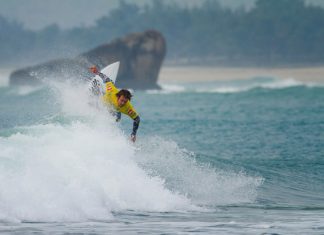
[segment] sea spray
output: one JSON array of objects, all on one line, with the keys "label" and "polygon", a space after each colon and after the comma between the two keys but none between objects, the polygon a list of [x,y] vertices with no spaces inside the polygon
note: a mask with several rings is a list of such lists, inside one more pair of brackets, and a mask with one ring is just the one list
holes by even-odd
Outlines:
[{"label": "sea spray", "polygon": [[[233,83],[242,92],[225,93],[198,91],[201,87],[211,90],[220,86],[219,82],[212,83],[184,84],[184,91],[176,87],[166,95],[159,91],[155,94],[137,91],[133,103],[141,115],[142,121],[136,145],[128,143],[130,120],[123,118],[121,123],[116,123],[103,108],[88,106],[87,87],[76,80],[75,86],[64,83],[42,88],[38,90],[0,87],[0,233],[36,233],[53,234],[70,233],[128,234],[137,232],[150,234],[177,233],[253,233],[313,234],[322,232],[323,224],[323,102],[323,85],[282,85],[272,88],[264,88],[260,85],[249,90],[243,91],[244,86],[256,82],[252,80]],[[43,221],[59,221],[56,223],[38,223]],[[21,221],[37,223],[19,223]]]},{"label": "sea spray", "polygon": [[185,211],[197,209],[197,205],[209,206],[242,203],[252,203],[255,199],[258,186],[262,183],[262,178],[248,176],[244,173],[226,172],[197,162],[191,153],[180,148],[175,142],[165,140],[160,137],[142,137],[136,145],[129,142],[128,138],[103,106],[91,106],[91,101],[88,94],[86,85],[67,82],[50,82],[48,88],[52,91],[48,99],[60,106],[60,111],[52,118],[47,118],[45,123],[19,127],[20,131],[5,137],[0,137],[0,189],[0,206],[1,216],[4,220],[33,221],[67,221],[108,220],[113,218],[112,212],[129,210],[144,211]]},{"label": "sea spray", "polygon": [[207,164],[196,161],[195,157],[193,153],[181,148],[173,141],[164,139],[160,137],[151,137],[142,140],[136,155],[136,159],[143,168],[153,176],[158,176],[164,179],[167,187],[171,190],[185,195],[189,198],[196,204],[209,206],[248,203],[252,203],[256,199],[258,187],[262,184],[264,178],[248,176],[243,172],[232,172],[214,168]]},{"label": "sea spray", "polygon": [[1,172],[0,176],[1,198],[0,211],[9,218],[32,221],[77,221],[91,219],[108,220],[111,216],[111,211],[122,210],[165,211],[190,208],[190,204],[188,199],[165,188],[161,178],[148,176],[146,172],[139,168],[133,159],[134,149],[121,132],[116,128],[107,127],[103,128],[94,124],[90,125],[76,121],[71,125],[66,126],[49,124],[29,127],[30,132],[26,134],[15,134],[6,138],[0,138],[0,146],[1,150],[0,161]]},{"label": "sea spray", "polygon": [[123,210],[161,211],[184,210],[193,207],[185,196],[172,192],[165,187],[163,178],[149,176],[134,160],[134,147],[105,109],[89,107],[87,95],[82,93],[86,89],[82,86],[72,87],[68,84],[58,83],[51,87],[55,90],[57,100],[61,105],[61,115],[72,120],[70,122],[56,123],[50,123],[20,127],[20,132],[4,137],[0,137],[0,189],[0,209],[2,219],[29,221],[79,221],[92,219],[107,220],[112,218],[111,212]]}]

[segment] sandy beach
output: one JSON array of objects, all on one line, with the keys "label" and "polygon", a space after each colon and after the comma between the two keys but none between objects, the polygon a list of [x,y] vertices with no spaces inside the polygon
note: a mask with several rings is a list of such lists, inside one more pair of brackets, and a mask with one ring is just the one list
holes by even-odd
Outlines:
[{"label": "sandy beach", "polygon": [[[301,81],[316,82],[324,83],[324,66],[312,67],[286,68],[264,68],[224,67],[216,67],[186,66],[173,67],[167,66],[163,66],[160,72],[159,79],[160,82],[187,82],[210,81],[216,81],[237,80],[248,79],[256,77],[273,77],[283,79],[293,79]],[[4,85],[8,84],[8,78],[13,68],[7,69],[2,68],[0,71],[0,85]]]},{"label": "sandy beach", "polygon": [[162,67],[159,77],[159,82],[183,82],[206,81],[238,80],[247,79],[257,77],[272,77],[284,79],[290,79],[292,78],[301,81],[320,82],[324,82],[324,66],[314,67],[285,68],[258,68],[216,67],[170,67],[164,66],[166,67]]}]

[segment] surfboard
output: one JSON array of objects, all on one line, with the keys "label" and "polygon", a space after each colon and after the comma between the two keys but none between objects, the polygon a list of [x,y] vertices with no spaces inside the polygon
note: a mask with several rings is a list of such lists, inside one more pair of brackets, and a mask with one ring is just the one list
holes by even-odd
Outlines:
[{"label": "surfboard", "polygon": [[[96,75],[96,76],[92,78],[89,82],[89,90],[91,91],[92,95],[98,96],[106,94],[105,93],[105,86],[104,82],[100,76]],[[115,83],[115,82],[117,78],[120,62],[118,60],[117,62],[110,64],[101,70],[100,72],[107,76]]]}]

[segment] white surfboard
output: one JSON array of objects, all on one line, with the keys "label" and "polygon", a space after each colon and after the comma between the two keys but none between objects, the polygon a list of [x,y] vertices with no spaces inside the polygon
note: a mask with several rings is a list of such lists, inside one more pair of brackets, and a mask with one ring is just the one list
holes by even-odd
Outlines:
[{"label": "white surfboard", "polygon": [[[89,85],[89,90],[93,93],[91,94],[97,96],[101,95],[104,95],[105,93],[105,86],[104,82],[100,76],[96,75],[95,77],[90,80]],[[100,72],[107,76],[115,83],[117,76],[119,68],[120,63],[118,60],[117,62],[110,64],[101,70]]]},{"label": "white surfboard", "polygon": [[[101,70],[101,73],[105,74],[107,76],[115,83],[117,76],[119,68],[120,62],[118,61],[114,63],[107,66]],[[96,76],[98,76],[97,74]]]}]

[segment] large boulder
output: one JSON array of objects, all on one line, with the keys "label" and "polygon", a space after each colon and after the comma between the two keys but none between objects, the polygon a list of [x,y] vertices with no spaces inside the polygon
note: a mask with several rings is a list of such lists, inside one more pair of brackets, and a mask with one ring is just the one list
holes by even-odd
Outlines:
[{"label": "large boulder", "polygon": [[10,85],[17,85],[34,84],[42,82],[45,79],[87,79],[92,76],[87,69],[91,66],[96,64],[100,69],[116,61],[120,61],[120,67],[116,83],[118,87],[122,87],[136,89],[154,89],[159,88],[157,84],[158,75],[166,52],[166,43],[163,36],[158,32],[154,30],[150,30],[140,33],[133,33],[121,38],[115,40],[108,44],[105,44],[71,59],[60,59],[29,67],[14,71],[10,76]]}]

